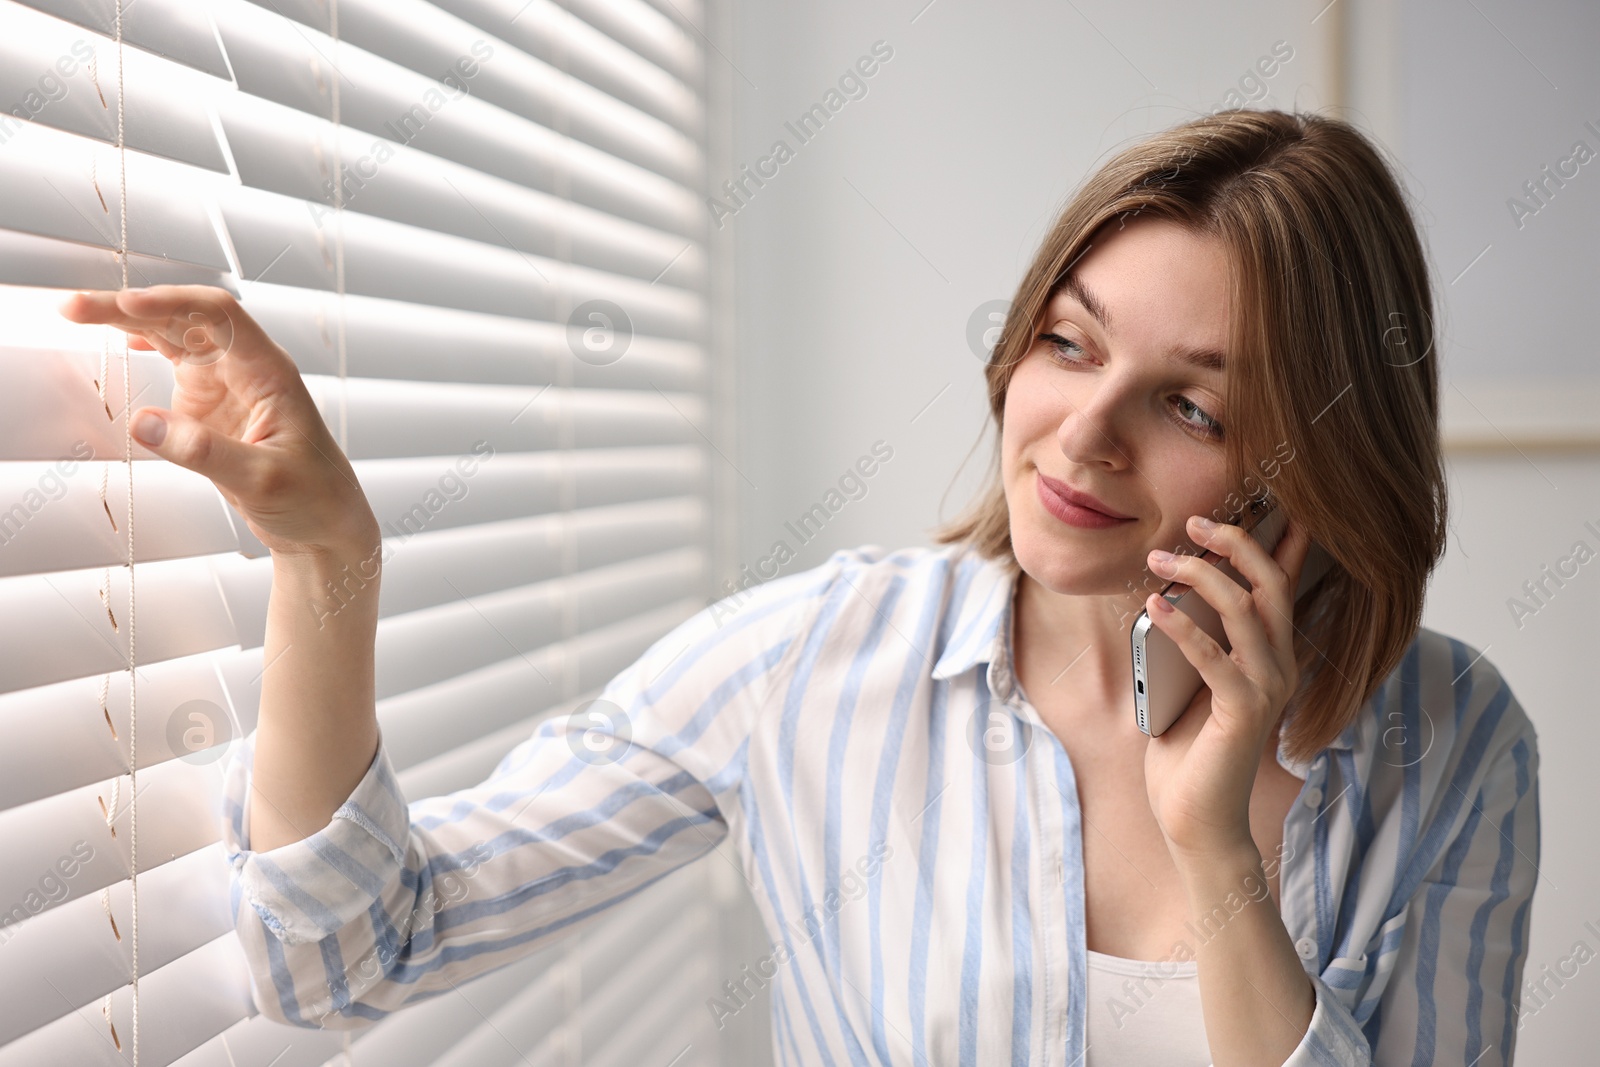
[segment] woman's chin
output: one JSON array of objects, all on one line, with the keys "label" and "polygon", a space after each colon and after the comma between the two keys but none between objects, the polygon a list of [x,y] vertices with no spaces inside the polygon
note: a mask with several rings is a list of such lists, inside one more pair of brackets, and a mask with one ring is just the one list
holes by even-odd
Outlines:
[{"label": "woman's chin", "polygon": [[1100,566],[1087,566],[1084,559],[1062,560],[1059,551],[1030,551],[1024,546],[1013,545],[1021,570],[1037,583],[1052,592],[1063,595],[1084,596],[1105,596],[1129,593],[1130,583],[1136,590],[1144,572],[1139,568],[1125,569],[1109,561]]}]

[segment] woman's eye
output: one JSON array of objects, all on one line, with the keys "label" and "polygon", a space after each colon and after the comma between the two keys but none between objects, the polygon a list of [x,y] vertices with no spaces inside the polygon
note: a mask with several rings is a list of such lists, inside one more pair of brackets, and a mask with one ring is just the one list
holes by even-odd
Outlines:
[{"label": "woman's eye", "polygon": [[[1182,427],[1209,440],[1221,440],[1225,434],[1223,426],[1187,397],[1180,395],[1174,398],[1174,405],[1179,413],[1174,415],[1174,421]],[[1048,342],[1050,348],[1049,357],[1056,364],[1066,366],[1083,364],[1084,349],[1076,342],[1054,333],[1041,333],[1039,339]]]},{"label": "woman's eye", "polygon": [[1040,339],[1048,341],[1052,350],[1051,359],[1057,363],[1072,364],[1082,362],[1077,358],[1069,358],[1067,354],[1069,350],[1077,353],[1081,356],[1085,351],[1075,342],[1053,333],[1040,334]]},{"label": "woman's eye", "polygon": [[1187,398],[1180,395],[1176,398],[1178,409],[1190,408],[1200,421],[1194,422],[1180,415],[1178,421],[1183,424],[1198,430],[1210,438],[1221,440],[1224,432],[1222,425]]}]

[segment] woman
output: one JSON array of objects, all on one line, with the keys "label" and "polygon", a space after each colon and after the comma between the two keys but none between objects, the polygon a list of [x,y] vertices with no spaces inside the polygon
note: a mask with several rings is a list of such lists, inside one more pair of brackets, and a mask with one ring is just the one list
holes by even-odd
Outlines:
[{"label": "woman", "polygon": [[[540,948],[731,836],[774,943],[706,1005],[719,1025],[768,988],[779,1063],[1508,1064],[1539,853],[1536,734],[1507,685],[1475,649],[1418,625],[1428,576],[1443,553],[1446,518],[1429,282],[1415,228],[1391,173],[1360,134],[1336,120],[1268,111],[1228,111],[1179,125],[1117,155],[1078,190],[1035,256],[986,371],[1000,442],[997,478],[967,516],[938,532],[938,548],[839,550],[824,565],[735,593],[681,624],[570,716],[548,719],[477,787],[405,803],[373,714],[374,586],[331,617],[307,609],[353,568],[368,576],[381,546],[374,517],[285,352],[217,291],[170,287],[74,297],[68,317],[117,325],[175,360],[178,389],[160,435],[133,428],[159,455],[211,477],[274,554],[259,727],[229,761],[225,822],[238,925],[264,1015],[297,1025],[354,1028]],[[1134,725],[1128,634],[1143,607],[1206,682],[1173,728],[1151,739]],[[1188,583],[1224,617],[1229,653],[1155,595],[1170,577]],[[1224,519],[1265,493],[1292,518],[1271,555]],[[229,322],[197,333],[184,310],[209,299]],[[1197,553],[1223,555],[1254,587],[1247,594]],[[1334,562],[1320,581],[1299,581],[1313,549]]]}]

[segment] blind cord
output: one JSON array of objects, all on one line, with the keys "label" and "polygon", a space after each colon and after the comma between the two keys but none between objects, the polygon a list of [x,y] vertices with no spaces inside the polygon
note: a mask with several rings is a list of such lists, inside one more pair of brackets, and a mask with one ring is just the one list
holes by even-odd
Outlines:
[{"label": "blind cord", "polygon": [[[124,451],[127,480],[127,503],[128,632],[130,811],[130,840],[131,978],[132,1047],[134,1067],[139,1064],[139,961],[137,863],[137,737],[136,622],[133,464],[131,426],[131,354],[125,332],[123,336],[124,434]],[[115,41],[117,53],[117,147],[119,167],[120,234],[119,241],[120,289],[127,290],[129,277],[128,212],[126,169],[123,14],[124,0],[117,0],[115,16]]]}]

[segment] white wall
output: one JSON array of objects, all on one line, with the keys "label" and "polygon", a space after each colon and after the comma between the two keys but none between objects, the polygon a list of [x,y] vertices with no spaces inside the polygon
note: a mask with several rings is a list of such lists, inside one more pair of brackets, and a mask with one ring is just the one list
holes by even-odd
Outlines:
[{"label": "white wall", "polygon": [[[1399,17],[1397,144],[1422,207],[1443,300],[1443,351],[1455,434],[1476,447],[1452,457],[1452,549],[1430,590],[1426,623],[1479,647],[1501,670],[1540,731],[1542,853],[1525,978],[1545,983],[1537,998],[1525,998],[1517,1058],[1530,1064],[1592,1060],[1594,1019],[1600,1014],[1600,964],[1577,962],[1600,954],[1600,859],[1597,854],[1595,757],[1600,739],[1588,669],[1600,661],[1600,629],[1593,604],[1600,593],[1600,560],[1566,565],[1573,578],[1549,582],[1536,601],[1522,590],[1583,544],[1600,553],[1600,385],[1594,319],[1600,251],[1600,6],[1581,0],[1543,0],[1515,5],[1504,0],[1406,0]],[[1580,139],[1595,156],[1561,184],[1547,182],[1540,203],[1522,187],[1569,158]],[[1538,210],[1519,219],[1508,202],[1515,198]],[[1538,609],[1518,619],[1514,600]],[[1548,448],[1563,439],[1586,447]]]},{"label": "white wall", "polygon": [[[1588,917],[1600,928],[1600,876],[1583,823],[1597,798],[1588,764],[1598,738],[1578,671],[1600,651],[1588,604],[1600,590],[1598,561],[1518,631],[1504,601],[1584,537],[1583,519],[1600,523],[1597,410],[1569,379],[1591,372],[1599,162],[1588,165],[1548,209],[1516,231],[1502,201],[1600,118],[1595,8],[1549,0],[1513,8],[1508,0],[1237,4],[921,1],[863,5],[829,1],[810,4],[735,3],[727,70],[736,111],[727,180],[786,140],[795,154],[723,222],[734,251],[738,439],[720,442],[737,492],[738,559],[753,566],[781,539],[798,554],[781,574],[816,565],[838,546],[927,544],[926,529],[958,512],[980,484],[991,457],[981,360],[966,341],[971,315],[989,301],[1008,299],[1047,228],[1073,188],[1121,144],[1219,105],[1280,39],[1295,50],[1254,105],[1325,109],[1358,123],[1396,152],[1422,210],[1442,295],[1451,441],[1489,445],[1489,452],[1452,453],[1453,527],[1450,556],[1433,585],[1425,623],[1488,650],[1541,730],[1546,875],[1535,903],[1529,977],[1570,952]],[[1600,965],[1586,969],[1523,1029],[1521,1062],[1571,1062],[1583,1018],[1600,1010]],[[784,525],[820,501],[878,440],[893,448],[892,457],[808,544]],[[894,52],[808,144],[787,128],[880,40]],[[766,1062],[766,1017],[741,1019],[754,1062]],[[1591,451],[1541,452],[1539,436],[1553,434]],[[1449,283],[1486,243],[1495,247],[1453,285]]]},{"label": "white wall", "polygon": [[[976,487],[990,455],[985,444],[956,475],[986,424],[982,363],[966,340],[969,318],[985,302],[1010,298],[1039,241],[1071,189],[1120,143],[1221,104],[1227,91],[1280,39],[1294,48],[1294,57],[1268,84],[1272,104],[1316,106],[1326,64],[1322,26],[1309,23],[1317,8],[1261,2],[1237,4],[1221,22],[1195,5],[1078,4],[1038,3],[976,4],[909,4],[740,4],[737,10],[735,159],[752,166],[781,138],[797,153],[726,222],[737,248],[737,329],[744,421],[739,456],[744,561],[754,565],[780,537],[799,553],[786,572],[820,563],[835,546],[875,542],[893,547],[926,542],[925,528],[957,513]],[[894,455],[809,546],[783,525],[821,499],[851,464],[881,439]],[[894,53],[811,141],[802,145],[785,126],[823,96],[879,40]]]},{"label": "white wall", "polygon": [[[1594,1021],[1600,1014],[1600,960],[1579,967],[1571,958],[1580,939],[1592,954],[1600,953],[1600,938],[1585,923],[1600,929],[1600,861],[1596,848],[1600,797],[1593,760],[1600,742],[1594,687],[1586,675],[1600,660],[1600,627],[1595,620],[1595,600],[1600,591],[1600,557],[1578,567],[1574,578],[1548,583],[1542,606],[1523,593],[1524,582],[1539,582],[1582,539],[1593,552],[1600,546],[1600,465],[1594,456],[1536,452],[1459,459],[1452,463],[1450,553],[1431,585],[1424,623],[1479,648],[1500,670],[1539,731],[1542,850],[1525,979],[1565,970],[1569,980],[1551,980],[1539,1001],[1525,999],[1516,1061],[1531,1064],[1585,1063],[1594,1045]],[[1508,603],[1515,598],[1536,607],[1536,613],[1516,618]]]}]

